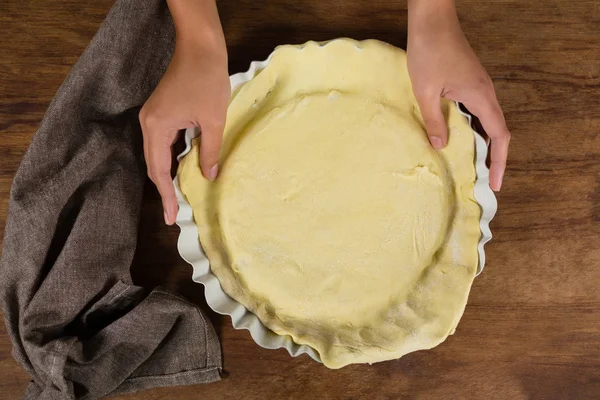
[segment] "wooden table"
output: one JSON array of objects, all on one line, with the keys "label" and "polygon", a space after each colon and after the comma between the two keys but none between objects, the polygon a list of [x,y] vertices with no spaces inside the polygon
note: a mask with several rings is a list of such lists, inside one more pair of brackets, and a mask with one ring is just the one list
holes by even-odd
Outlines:
[{"label": "wooden table", "polygon": [[[500,209],[492,225],[494,239],[487,247],[488,260],[485,272],[475,280],[467,308],[456,334],[434,350],[410,354],[397,361],[329,370],[305,357],[292,358],[283,350],[260,349],[245,331],[234,331],[228,319],[208,311],[222,340],[226,378],[220,382],[203,386],[161,389],[120,397],[124,399],[261,398],[352,399],[382,398],[457,399],[600,399],[600,3],[596,0],[548,0],[537,3],[518,0],[459,0],[459,14],[467,37],[493,78],[513,136],[506,180],[498,197]],[[0,7],[0,235],[3,231],[11,181],[22,157],[54,93],[99,26],[112,2],[107,0],[55,2],[4,0]],[[321,40],[343,36],[382,39],[404,48],[407,19],[404,2],[398,0],[308,1],[223,1],[219,4],[229,47],[231,73],[245,70],[251,60],[264,58],[277,44]],[[164,227],[155,188],[147,184],[140,243],[133,270],[134,280],[143,285],[167,284],[206,308],[201,287],[190,282],[191,269],[179,258],[175,245],[179,229]],[[2,325],[0,329],[0,399],[19,399],[29,378],[10,356],[11,345]]]}]

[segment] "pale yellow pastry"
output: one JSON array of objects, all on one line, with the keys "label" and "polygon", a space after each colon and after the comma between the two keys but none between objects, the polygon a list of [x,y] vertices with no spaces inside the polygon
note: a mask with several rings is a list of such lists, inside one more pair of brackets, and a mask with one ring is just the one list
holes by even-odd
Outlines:
[{"label": "pale yellow pastry", "polygon": [[229,108],[220,161],[220,176],[214,184],[203,179],[199,166],[198,141],[181,163],[178,174],[181,190],[193,209],[202,246],[225,292],[256,314],[269,329],[315,348],[326,366],[336,369],[350,363],[369,363],[397,358],[407,353],[436,346],[452,333],[461,317],[477,267],[480,209],[474,198],[474,137],[467,121],[451,102],[442,102],[449,129],[449,145],[439,152],[429,145],[407,72],[405,52],[381,42],[340,39],[323,46],[312,41],[303,46],[282,46],[276,49],[268,66],[234,93]]}]

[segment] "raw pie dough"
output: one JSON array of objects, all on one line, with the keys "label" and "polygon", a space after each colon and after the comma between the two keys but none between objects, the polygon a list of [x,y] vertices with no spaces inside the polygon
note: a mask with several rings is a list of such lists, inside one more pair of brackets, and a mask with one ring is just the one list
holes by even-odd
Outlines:
[{"label": "raw pie dough", "polygon": [[193,209],[201,244],[225,292],[256,314],[265,325],[276,333],[289,335],[298,343],[314,347],[327,367],[338,368],[351,363],[370,363],[397,358],[407,353],[436,346],[452,333],[461,317],[477,267],[480,209],[473,196],[475,178],[473,134],[466,119],[458,112],[454,103],[442,101],[449,129],[449,145],[438,153],[429,145],[407,72],[405,52],[381,42],[342,39],[323,44],[310,42],[302,46],[278,46],[266,68],[234,92],[229,108],[220,161],[220,176],[214,184],[203,178],[199,167],[198,140],[181,163],[178,174],[181,190]]}]

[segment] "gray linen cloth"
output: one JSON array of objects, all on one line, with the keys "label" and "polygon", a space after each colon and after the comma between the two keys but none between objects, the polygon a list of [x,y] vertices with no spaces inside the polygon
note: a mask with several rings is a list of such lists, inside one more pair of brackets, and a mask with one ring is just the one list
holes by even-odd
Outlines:
[{"label": "gray linen cloth", "polygon": [[8,331],[14,345],[14,356],[33,378],[24,395],[24,399],[92,399],[159,386],[199,384],[220,379],[221,351],[214,329],[198,308],[180,297],[159,289],[147,294],[140,288],[132,285],[129,270],[134,253],[145,172],[138,112],[166,69],[174,47],[174,28],[165,2],[160,0],[118,0],[102,26],[61,87],[51,104],[19,168],[12,187],[0,268],[0,298]]}]

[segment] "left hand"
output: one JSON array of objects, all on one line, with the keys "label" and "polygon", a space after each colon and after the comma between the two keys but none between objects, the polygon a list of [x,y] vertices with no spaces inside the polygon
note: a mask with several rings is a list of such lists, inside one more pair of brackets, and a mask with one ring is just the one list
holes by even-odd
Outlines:
[{"label": "left hand", "polygon": [[510,134],[496,96],[493,83],[465,38],[458,21],[452,0],[410,0],[409,5],[409,17],[407,58],[408,70],[425,125],[432,146],[437,149],[443,148],[447,143],[448,137],[447,126],[441,109],[440,98],[444,97],[462,103],[478,117],[491,140],[490,187],[496,191],[500,190],[506,165]]},{"label": "left hand", "polygon": [[176,30],[176,41],[173,57],[164,75],[152,94],[141,109],[139,116],[144,142],[144,154],[148,169],[148,174],[160,193],[163,206],[165,223],[170,226],[175,222],[178,210],[174,186],[170,173],[171,167],[171,148],[179,130],[194,127],[201,128],[200,155],[200,167],[206,179],[213,180],[217,178],[219,153],[230,95],[230,84],[227,65],[227,49],[215,1],[189,1],[167,0]]}]

